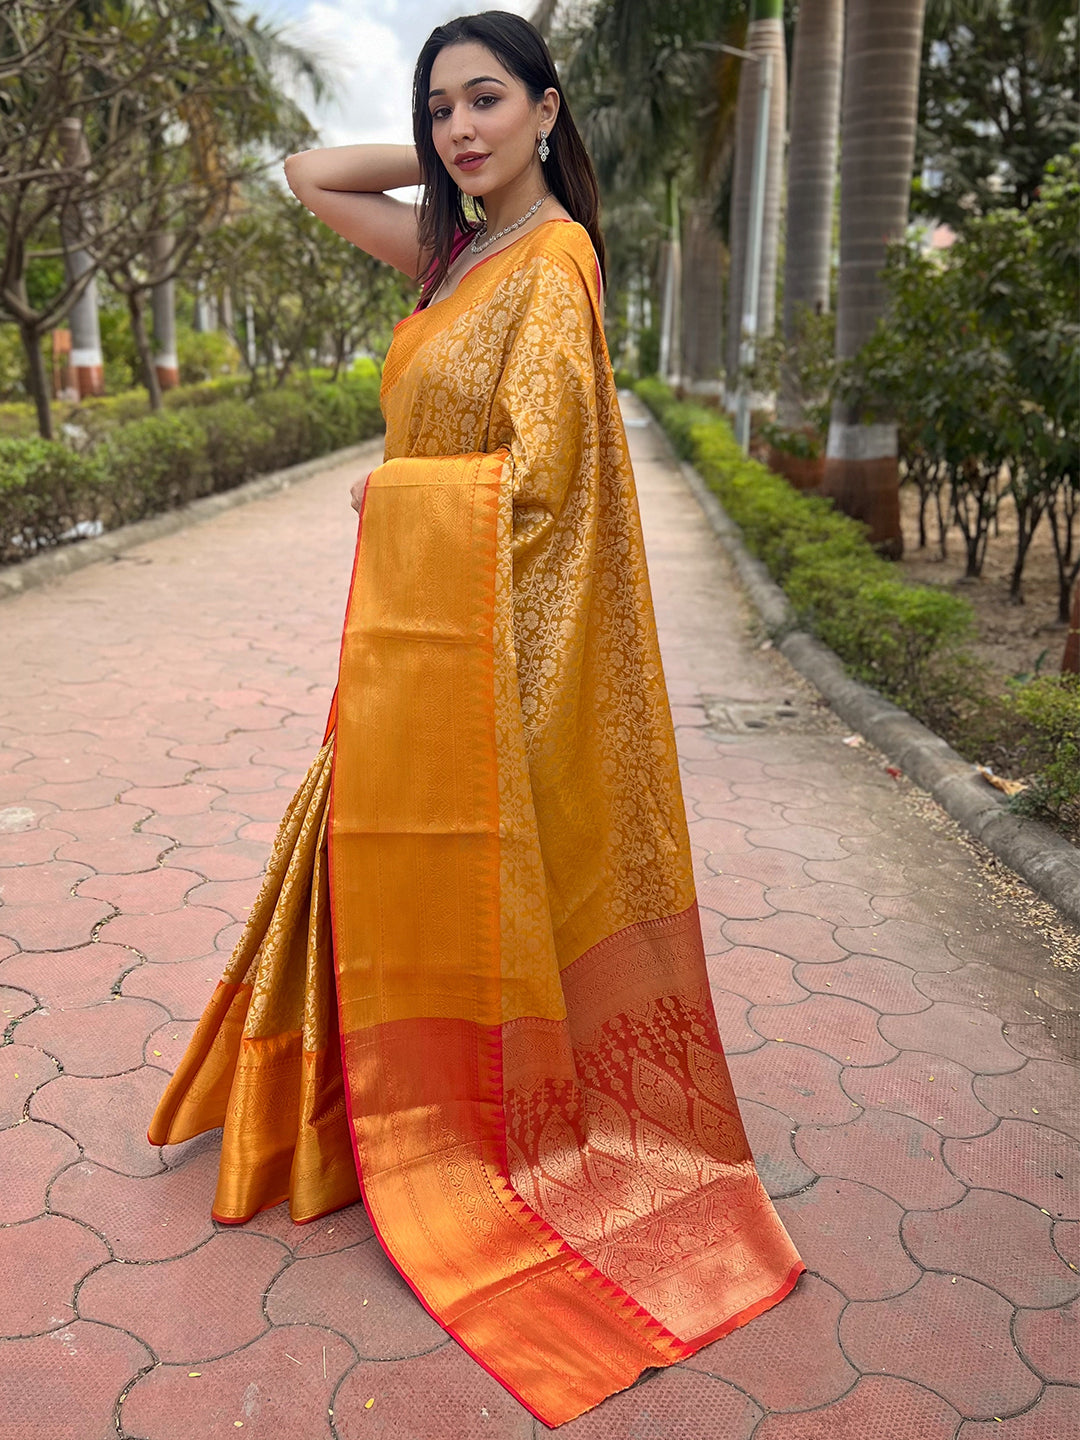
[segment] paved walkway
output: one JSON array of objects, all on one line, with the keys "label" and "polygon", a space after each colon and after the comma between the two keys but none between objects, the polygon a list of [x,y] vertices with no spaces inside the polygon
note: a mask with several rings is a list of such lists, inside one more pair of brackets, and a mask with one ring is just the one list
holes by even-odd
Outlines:
[{"label": "paved walkway", "polygon": [[[0,1335],[0,1435],[5,1440],[185,1440],[238,1434],[265,1440],[536,1440],[546,1432],[434,1326],[382,1255],[359,1207],[298,1229],[278,1210],[234,1231],[210,1222],[215,1137],[163,1152],[145,1145],[146,1120],[239,932],[280,814],[319,740],[332,685],[354,530],[340,469],[2,605],[0,623],[0,1012]],[[1046,937],[998,907],[968,852],[865,747],[854,747],[774,653],[758,649],[725,563],[653,428],[628,404],[667,670],[680,736],[710,963],[722,1033],[760,1168],[811,1272],[782,1306],[674,1370],[656,1373],[559,1432],[569,1440],[1069,1440],[1080,1438],[1080,1125],[1076,980],[1050,964]]]}]

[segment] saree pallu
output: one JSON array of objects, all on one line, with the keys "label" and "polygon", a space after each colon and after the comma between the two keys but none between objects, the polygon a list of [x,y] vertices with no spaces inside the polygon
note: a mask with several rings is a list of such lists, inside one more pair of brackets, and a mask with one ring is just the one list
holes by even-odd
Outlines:
[{"label": "saree pallu", "polygon": [[672,724],[659,655],[633,479],[602,328],[595,256],[582,226],[552,220],[470,270],[450,297],[400,322],[383,371],[386,460],[368,477],[342,643],[339,682],[324,744],[285,817],[247,930],[154,1117],[151,1140],[170,1143],[224,1125],[216,1218],[236,1222],[288,1198],[294,1220],[308,1219],[362,1197],[381,1244],[432,1315],[546,1425],[570,1420],[651,1367],[673,1364],[783,1299],[804,1268],[756,1176],[710,1002]]}]

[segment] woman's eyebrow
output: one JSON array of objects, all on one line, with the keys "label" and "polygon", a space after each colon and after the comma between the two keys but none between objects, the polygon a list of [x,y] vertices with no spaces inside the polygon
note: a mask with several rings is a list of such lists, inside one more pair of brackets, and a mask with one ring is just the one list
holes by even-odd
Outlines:
[{"label": "woman's eyebrow", "polygon": [[[484,83],[494,83],[505,86],[505,82],[501,81],[497,77],[487,76],[482,76],[470,80],[465,83],[462,88],[466,90]],[[442,89],[431,89],[428,95],[429,100],[434,97],[446,94],[446,91]]]}]

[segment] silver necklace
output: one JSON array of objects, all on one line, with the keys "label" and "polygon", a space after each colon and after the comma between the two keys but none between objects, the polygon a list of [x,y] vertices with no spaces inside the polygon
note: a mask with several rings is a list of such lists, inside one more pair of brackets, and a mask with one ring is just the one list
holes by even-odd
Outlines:
[{"label": "silver necklace", "polygon": [[472,254],[481,254],[497,240],[514,231],[526,222],[538,209],[551,192],[546,192],[519,219],[488,237],[486,224],[482,225],[471,242],[470,249]]}]

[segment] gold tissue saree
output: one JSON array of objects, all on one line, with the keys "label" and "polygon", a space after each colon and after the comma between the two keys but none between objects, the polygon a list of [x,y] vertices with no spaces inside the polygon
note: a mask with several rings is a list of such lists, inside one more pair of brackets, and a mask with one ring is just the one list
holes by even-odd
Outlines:
[{"label": "gold tissue saree", "polygon": [[545,1424],[566,1422],[654,1366],[670,1365],[767,1309],[792,1289],[803,1267],[754,1171],[710,1003],[675,745],[657,641],[630,462],[601,324],[596,261],[584,228],[553,220],[472,269],[449,298],[400,322],[383,372],[386,460],[368,479],[328,737],[283,823],[259,900],[235,955],[155,1116],[150,1139],[162,1144],[225,1125],[215,1216],[236,1222],[287,1197],[298,1221],[362,1198],[384,1248],[432,1315]]}]

